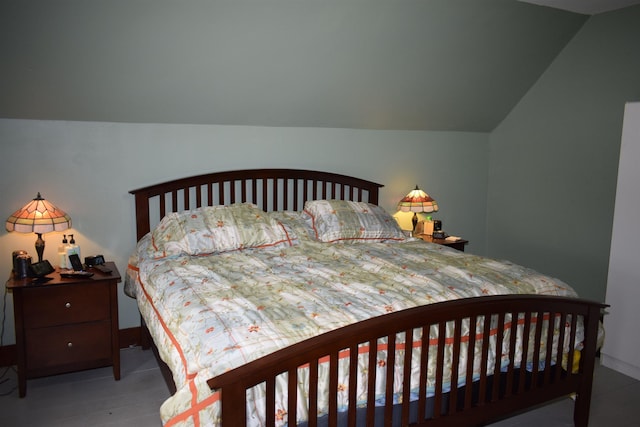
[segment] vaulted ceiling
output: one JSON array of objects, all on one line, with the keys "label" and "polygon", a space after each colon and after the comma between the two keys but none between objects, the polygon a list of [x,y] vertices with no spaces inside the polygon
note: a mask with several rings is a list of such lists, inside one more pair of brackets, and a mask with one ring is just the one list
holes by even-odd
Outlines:
[{"label": "vaulted ceiling", "polygon": [[3,2],[0,6],[0,48],[4,56],[0,73],[0,117],[9,118],[203,124],[427,130],[491,131],[500,123],[587,20],[588,15],[512,0],[243,0],[180,1],[164,0],[56,1],[38,0],[26,2]]},{"label": "vaulted ceiling", "polygon": [[640,0],[518,0],[520,1],[557,8],[574,12],[591,15],[606,12],[634,5],[640,4]]}]

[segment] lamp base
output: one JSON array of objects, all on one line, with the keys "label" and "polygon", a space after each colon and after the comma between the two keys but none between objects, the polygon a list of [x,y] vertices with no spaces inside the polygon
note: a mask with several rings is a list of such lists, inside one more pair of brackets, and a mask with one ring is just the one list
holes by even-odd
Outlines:
[{"label": "lamp base", "polygon": [[42,233],[36,233],[38,237],[35,243],[35,248],[38,255],[38,262],[41,262],[43,259],[43,255],[45,246],[45,242],[42,238]]}]

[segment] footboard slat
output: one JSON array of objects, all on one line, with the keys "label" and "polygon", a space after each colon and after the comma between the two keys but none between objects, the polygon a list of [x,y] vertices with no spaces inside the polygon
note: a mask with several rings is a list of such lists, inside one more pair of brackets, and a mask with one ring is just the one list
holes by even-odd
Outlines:
[{"label": "footboard slat", "polygon": [[298,380],[297,373],[298,369],[294,367],[290,367],[288,371],[288,409],[287,413],[289,418],[296,420],[297,418],[297,409],[298,397],[297,388]]},{"label": "footboard slat", "polygon": [[[418,412],[418,419],[426,419],[426,403],[427,385],[426,387],[427,379],[427,369],[420,369],[419,380]],[[422,339],[420,361],[420,366],[422,367],[427,366],[428,360],[428,354],[429,340],[424,338],[429,336],[429,326],[423,326],[421,329],[421,335]]]},{"label": "footboard slat", "polygon": [[[276,386],[275,382],[275,377],[266,379],[266,405],[271,408],[275,407],[275,398],[276,394],[275,393]],[[275,425],[275,411],[266,411],[266,425]]]},{"label": "footboard slat", "polygon": [[[451,366],[451,381],[450,379],[451,388],[448,414],[450,415],[455,412],[457,407],[459,367],[459,363],[452,363]],[[454,323],[453,340],[452,344],[451,361],[458,361],[460,356],[461,337],[462,319],[456,319]]]},{"label": "footboard slat", "polygon": [[574,357],[573,344],[575,341],[576,332],[576,328],[575,326],[577,323],[577,316],[573,315],[571,317],[571,329],[570,335],[569,342],[572,347],[568,354],[568,358],[567,365],[568,369],[574,365]]},{"label": "footboard slat", "polygon": [[[350,346],[349,361],[349,385],[348,396],[349,402],[356,402],[357,382],[357,376],[358,368],[357,364],[359,347],[357,342]],[[348,412],[348,425],[355,425],[356,421],[356,405],[349,405]]]},{"label": "footboard slat", "polygon": [[[411,382],[406,380],[411,374],[413,347],[413,330],[407,330],[404,332],[405,340],[405,348],[403,364],[403,375],[402,373],[403,382],[402,395],[406,396],[410,395]],[[408,425],[409,421],[410,402],[408,399],[402,401],[401,425]]]},{"label": "footboard slat", "polygon": [[[310,361],[309,371],[309,392],[308,390],[309,397],[309,427],[316,427],[317,423],[317,419],[315,415],[317,413],[318,391],[318,359],[316,358]],[[223,415],[224,418],[224,412]]]},{"label": "footboard slat", "polygon": [[509,358],[506,377],[506,382],[504,398],[509,398],[514,391],[514,380],[515,364],[515,360],[517,337],[517,328],[519,313],[512,311],[510,312],[511,320],[511,327],[509,345]]},{"label": "footboard slat", "polygon": [[[372,339],[369,341],[368,354],[368,370],[367,393],[367,401],[370,402],[375,400],[375,387],[377,376],[377,339]],[[367,407],[366,418],[368,423],[372,423],[375,416],[375,408],[372,404]]]},{"label": "footboard slat", "polygon": [[[476,334],[471,331],[476,331],[477,325],[477,317],[470,317],[469,322],[470,322],[469,329],[470,332],[469,337],[469,341],[467,351],[467,360],[465,384],[471,384],[473,379],[474,350],[476,343]],[[466,387],[464,397],[464,405],[463,410],[467,410],[471,408],[473,395],[472,396],[473,387]],[[425,417],[420,418],[424,419]]]},{"label": "footboard slat", "polygon": [[329,427],[335,427],[337,424],[337,406],[338,384],[338,352],[333,350],[330,354],[329,365],[329,411],[328,415],[329,419]]},{"label": "footboard slat", "polygon": [[[553,346],[547,344],[547,350],[545,354],[544,367],[545,365],[543,381],[545,385],[552,381],[551,376],[551,369],[553,358]],[[547,329],[546,342],[549,343],[553,342],[553,334],[556,324],[558,320],[559,316],[555,315],[551,318],[551,312]]]},{"label": "footboard slat", "polygon": [[[495,336],[496,338],[496,344],[495,346],[497,354],[501,354],[503,346],[503,341],[505,329],[505,313],[499,313],[497,320],[497,328]],[[500,381],[493,381],[492,394],[491,402],[497,401],[500,397],[499,389],[500,385]],[[496,356],[493,368],[493,373],[501,372],[501,358]]]},{"label": "footboard slat", "polygon": [[[536,315],[535,331],[534,344],[534,349],[540,348],[541,339],[544,320],[544,313],[539,311]],[[532,384],[537,384],[540,364],[540,356],[539,351],[533,351],[532,376]]]},{"label": "footboard slat", "polygon": [[[561,326],[566,325],[567,319],[567,313],[563,311],[560,315],[559,325],[560,325],[559,329],[559,333],[558,342],[560,343],[564,343],[565,337],[565,328]],[[562,368],[562,364],[557,362],[553,370],[556,377],[561,374]],[[562,346],[558,345],[556,353],[556,360],[562,360],[563,351],[562,350]]]},{"label": "footboard slat", "polygon": [[390,334],[387,338],[387,355],[385,363],[386,377],[385,381],[386,385],[385,394],[385,404],[384,425],[390,427],[392,422],[392,418],[394,387],[394,372],[396,345],[396,334]]},{"label": "footboard slat", "polygon": [[[473,298],[434,304],[378,317],[304,341],[208,380],[209,387],[221,390],[223,427],[246,424],[248,389],[265,386],[265,402],[251,402],[251,406],[264,405],[267,426],[275,425],[276,417],[291,426],[296,425],[300,412],[295,409],[300,402],[307,403],[306,396],[297,396],[300,391],[298,370],[308,370],[308,426],[318,426],[319,417],[326,417],[326,425],[352,425],[363,420],[370,426],[376,417],[381,417],[385,425],[392,425],[395,410],[399,424],[436,426],[485,424],[511,413],[572,393],[577,393],[574,415],[576,427],[587,427],[599,317],[604,304],[571,298],[538,296],[502,296]],[[280,374],[290,382],[283,389],[288,392],[288,413],[276,405],[281,400],[276,379]],[[580,362],[574,367],[576,330],[581,323],[585,327]],[[319,407],[319,390],[323,381],[328,381],[328,408]],[[330,373],[328,380],[319,380],[319,365]],[[366,398],[364,408],[356,408],[356,402]],[[480,367],[477,380],[473,372],[473,366]],[[339,415],[344,403],[347,414]],[[354,390],[363,385],[360,396]],[[465,355],[466,362],[458,362]],[[556,347],[546,345],[557,342]]]},{"label": "footboard slat", "polygon": [[526,377],[527,373],[526,366],[526,357],[529,353],[529,340],[524,338],[530,336],[530,329],[532,316],[531,312],[526,312],[524,315],[523,342],[521,359],[518,361],[520,368],[518,369],[519,373],[518,383],[519,385],[517,392],[518,394],[522,394],[525,390],[526,384]]},{"label": "footboard slat", "polygon": [[483,329],[481,343],[482,341],[481,362],[481,368],[479,384],[479,390],[478,405],[481,406],[487,402],[488,376],[488,369],[486,361],[488,360],[490,341],[491,317],[491,313],[483,313]]},{"label": "footboard slat", "polygon": [[441,414],[442,407],[443,389],[444,361],[444,355],[446,335],[446,325],[444,322],[440,322],[438,326],[438,334],[436,364],[435,390],[434,401],[433,418],[438,418]]}]

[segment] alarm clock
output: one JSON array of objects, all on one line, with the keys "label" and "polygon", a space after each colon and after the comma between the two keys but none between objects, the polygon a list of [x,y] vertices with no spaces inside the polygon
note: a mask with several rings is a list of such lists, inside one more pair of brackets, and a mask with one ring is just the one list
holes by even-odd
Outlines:
[{"label": "alarm clock", "polygon": [[444,239],[448,236],[447,235],[444,231],[439,230],[441,231],[435,231],[432,233],[432,237],[435,239]]},{"label": "alarm clock", "polygon": [[85,257],[85,264],[87,267],[91,267],[105,264],[105,260],[103,255],[96,255],[94,256],[89,256]]}]

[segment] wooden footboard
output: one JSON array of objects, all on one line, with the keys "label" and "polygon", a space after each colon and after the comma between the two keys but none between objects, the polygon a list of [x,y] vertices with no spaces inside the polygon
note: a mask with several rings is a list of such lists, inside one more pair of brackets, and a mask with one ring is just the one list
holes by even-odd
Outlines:
[{"label": "wooden footboard", "polygon": [[[328,366],[328,412],[323,419],[329,426],[338,425],[339,414],[345,425],[371,425],[383,412],[384,425],[391,425],[394,412],[399,413],[400,425],[459,426],[482,425],[549,400],[576,393],[574,420],[576,426],[587,427],[597,342],[598,326],[603,304],[572,298],[521,295],[517,296],[490,296],[444,302],[388,314],[339,329],[302,342],[211,379],[207,383],[213,389],[220,389],[222,398],[222,418],[224,426],[239,426],[247,424],[247,391],[255,386],[265,387],[266,425],[273,426],[278,418],[286,418],[288,425],[296,425],[300,400],[311,414],[318,414],[318,370]],[[366,401],[353,404],[363,396],[356,396],[356,379],[366,374]],[[276,382],[284,381],[287,394],[286,408],[278,407]],[[309,387],[300,393],[300,369],[308,369]],[[348,368],[348,383],[339,383],[339,363]],[[580,323],[585,326],[581,349],[575,345]],[[347,393],[349,404],[339,410],[338,393]],[[375,384],[384,384],[384,396],[376,396]],[[314,427],[318,420],[312,415],[305,424]],[[529,360],[518,360],[519,351],[529,356]],[[491,360],[492,349],[498,348],[496,361]],[[472,374],[474,361],[481,368]],[[517,344],[517,335],[528,338]],[[446,364],[446,360],[465,362]],[[554,342],[565,345],[545,345]],[[380,366],[385,367],[381,376]]]}]

